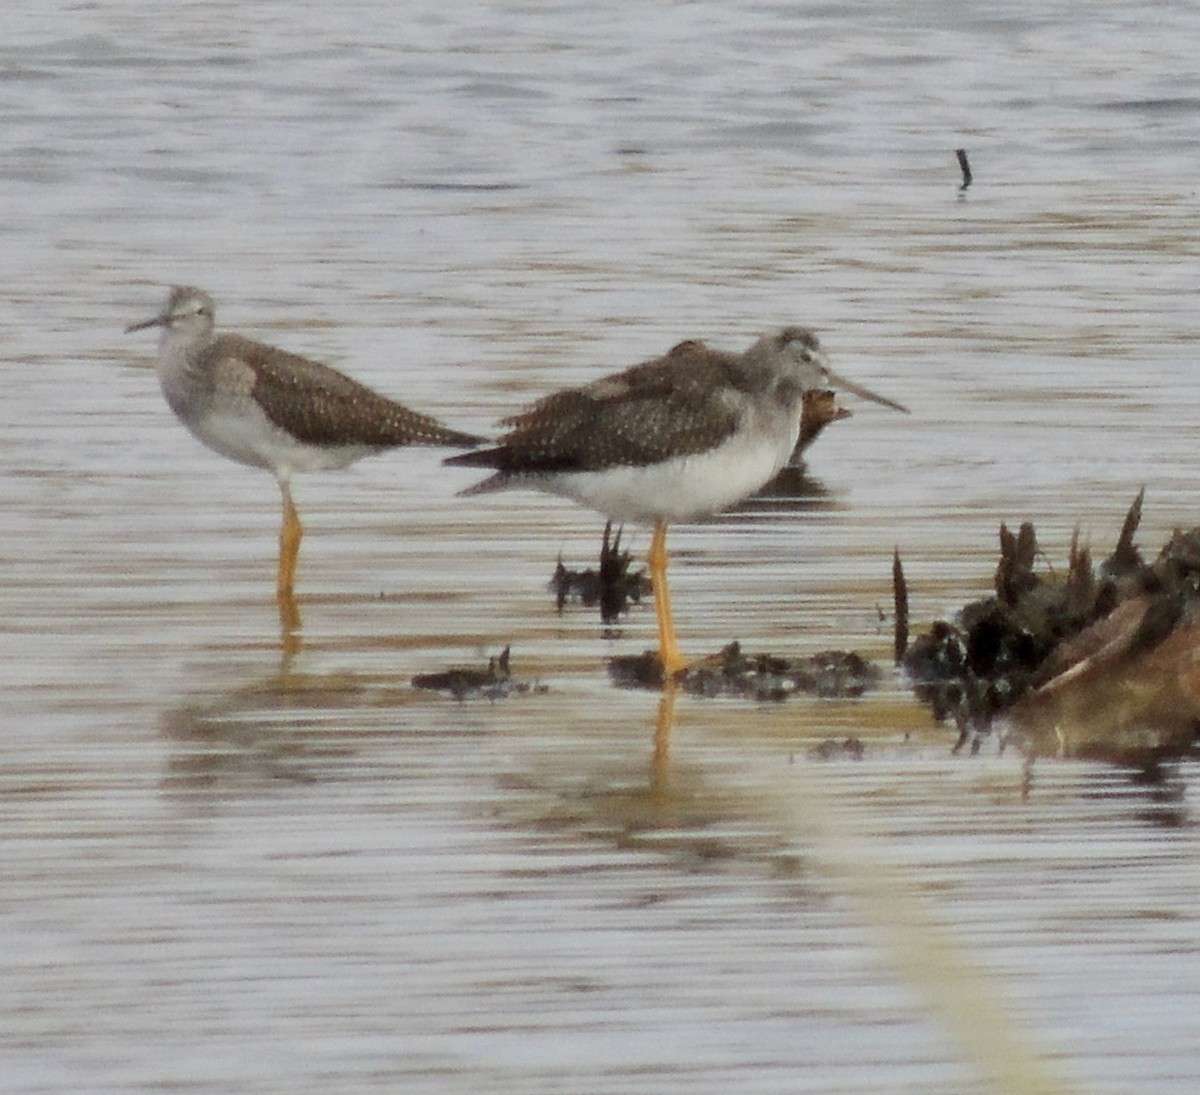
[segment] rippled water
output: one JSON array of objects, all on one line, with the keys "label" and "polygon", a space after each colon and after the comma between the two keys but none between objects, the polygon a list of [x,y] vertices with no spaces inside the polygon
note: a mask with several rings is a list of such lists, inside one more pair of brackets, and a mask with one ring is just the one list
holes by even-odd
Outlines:
[{"label": "rippled water", "polygon": [[[481,430],[528,399],[700,336],[735,349],[784,321],[812,324],[841,371],[914,407],[909,419],[860,404],[811,450],[815,505],[759,504],[673,533],[675,605],[685,649],[706,652],[730,640],[792,654],[845,646],[888,660],[891,548],[904,551],[916,621],[932,619],[988,588],[998,522],[1034,519],[1050,556],[1062,559],[1073,528],[1107,546],[1134,494],[1146,485],[1145,545],[1196,521],[1198,141],[1193,5],[1074,5],[571,5],[52,5],[9,17],[0,53],[0,220],[7,291],[0,300],[4,714],[0,718],[0,1085],[5,1091],[838,1092],[1193,1092],[1200,1077],[1198,854],[1190,762],[1150,785],[1094,764],[958,757],[895,680],[857,703],[677,700],[668,756],[654,754],[658,697],[612,689],[603,663],[653,643],[649,605],[606,634],[589,609],[555,614],[546,586],[556,558],[591,563],[602,521],[561,501],[525,494],[454,498],[474,477],[427,452],[401,452],[297,484],[308,531],[299,571],[303,646],[282,653],[272,590],[279,498],[270,477],[220,461],[173,422],[150,370],[152,339],[120,333],[180,281],[212,290],[225,325],[327,361],[462,428]],[[457,702],[410,688],[411,676],[494,654],[510,643],[517,674],[547,687],[499,702]],[[811,745],[853,734],[867,743],[864,760],[814,761]],[[977,181],[960,197],[954,148],[968,148]]]}]

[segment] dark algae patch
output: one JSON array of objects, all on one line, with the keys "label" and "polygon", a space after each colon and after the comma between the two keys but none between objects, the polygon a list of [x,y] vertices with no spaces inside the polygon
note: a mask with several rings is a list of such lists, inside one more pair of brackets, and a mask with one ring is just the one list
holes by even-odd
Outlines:
[{"label": "dark algae patch", "polygon": [[1029,752],[1091,757],[1140,765],[1192,749],[1200,722],[1200,529],[1176,530],[1152,562],[1146,562],[1134,540],[1142,515],[1143,491],[1130,508],[1114,549],[1098,566],[1075,534],[1063,569],[1053,567],[1039,547],[1033,525],[1026,523],[1015,534],[1002,524],[994,594],[965,605],[951,620],[936,620],[909,645],[901,637],[907,628],[907,591],[898,559],[894,575],[897,609],[897,659],[907,673],[915,696],[929,707],[935,719],[953,723],[958,732],[956,750],[968,745],[974,751],[994,728]]}]

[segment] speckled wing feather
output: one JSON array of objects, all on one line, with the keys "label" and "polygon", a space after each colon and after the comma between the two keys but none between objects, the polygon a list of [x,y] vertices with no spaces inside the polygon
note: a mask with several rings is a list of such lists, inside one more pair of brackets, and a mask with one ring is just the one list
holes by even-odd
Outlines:
[{"label": "speckled wing feather", "polygon": [[596,381],[585,387],[564,390],[546,397],[503,423],[511,428],[495,447],[451,457],[446,463],[494,468],[503,475],[569,471],[593,471],[618,466],[639,466],[709,450],[728,438],[738,426],[741,410],[740,392],[747,391],[752,378],[739,368],[741,357],[712,350],[697,340],[676,345],[668,354]]},{"label": "speckled wing feather", "polygon": [[254,372],[251,394],[270,420],[303,443],[322,446],[358,445],[382,448],[410,445],[476,446],[483,439],[445,427],[433,418],[408,409],[328,366],[232,334],[218,337],[211,351],[218,359],[235,358]]}]

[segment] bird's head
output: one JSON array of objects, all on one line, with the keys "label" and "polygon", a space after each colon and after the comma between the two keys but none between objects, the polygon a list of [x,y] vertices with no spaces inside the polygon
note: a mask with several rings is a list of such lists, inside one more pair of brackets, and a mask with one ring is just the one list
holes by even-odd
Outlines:
[{"label": "bird's head", "polygon": [[170,293],[163,311],[155,317],[133,324],[126,328],[127,333],[158,326],[177,335],[188,337],[206,336],[212,332],[215,321],[215,308],[212,298],[204,291],[191,287],[174,287]]},{"label": "bird's head", "polygon": [[763,336],[751,350],[751,354],[768,363],[798,386],[801,392],[824,390],[843,391],[904,413],[909,413],[907,408],[835,373],[830,367],[816,335],[808,328],[797,326],[787,326],[770,335]]}]

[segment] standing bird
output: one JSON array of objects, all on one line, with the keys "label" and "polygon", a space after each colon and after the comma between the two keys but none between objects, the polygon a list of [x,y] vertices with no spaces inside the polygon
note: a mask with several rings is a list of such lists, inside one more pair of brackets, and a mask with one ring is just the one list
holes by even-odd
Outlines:
[{"label": "standing bird", "polygon": [[234,334],[214,334],[215,310],[211,296],[197,288],[174,287],[160,315],[127,327],[128,333],[156,326],[162,327],[156,368],[165,398],[176,415],[198,439],[214,451],[237,462],[270,470],[280,483],[283,505],[277,592],[281,607],[292,605],[295,570],[303,531],[290,491],[291,476],[298,472],[344,468],[367,455],[411,444],[471,447],[482,443],[482,439],[446,427],[379,394],[328,366]]},{"label": "standing bird", "polygon": [[719,511],[755,492],[785,465],[798,441],[805,392],[837,388],[906,413],[904,407],[830,372],[816,336],[805,328],[791,326],[760,338],[743,354],[724,353],[696,340],[684,341],[664,355],[579,387],[555,392],[501,423],[511,429],[492,447],[450,457],[447,464],[493,468],[496,473],[464,492],[470,494],[524,486],[564,495],[616,521],[653,524],[654,531],[647,559],[655,598],[661,664],[668,681],[686,666],[675,635],[667,578],[667,525]]}]

